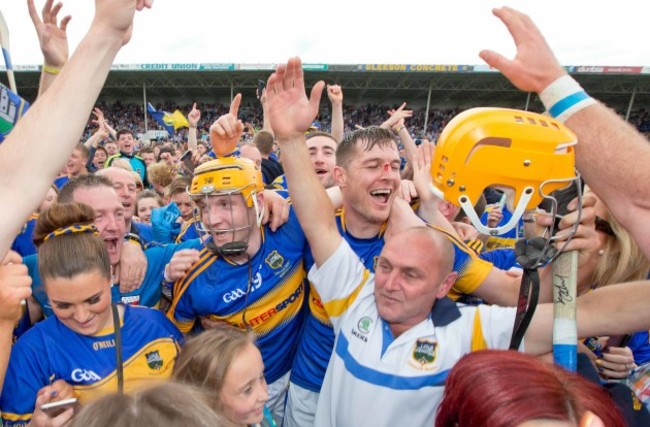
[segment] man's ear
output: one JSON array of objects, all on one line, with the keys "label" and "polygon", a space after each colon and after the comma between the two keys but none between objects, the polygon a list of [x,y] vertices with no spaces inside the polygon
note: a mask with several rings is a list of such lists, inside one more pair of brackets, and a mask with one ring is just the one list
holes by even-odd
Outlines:
[{"label": "man's ear", "polygon": [[449,292],[451,288],[454,284],[458,276],[458,272],[453,271],[448,274],[444,278],[441,283],[436,296],[439,299],[445,297]]},{"label": "man's ear", "polygon": [[333,175],[336,185],[337,185],[342,188],[346,186],[348,177],[346,171],[343,167],[339,166],[335,166],[332,171]]}]

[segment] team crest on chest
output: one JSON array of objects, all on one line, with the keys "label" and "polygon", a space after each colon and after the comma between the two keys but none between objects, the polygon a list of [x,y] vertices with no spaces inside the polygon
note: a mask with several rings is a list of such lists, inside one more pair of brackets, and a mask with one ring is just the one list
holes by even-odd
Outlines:
[{"label": "team crest on chest", "polygon": [[283,266],[284,260],[283,256],[278,253],[277,250],[273,250],[267,257],[265,260],[266,264],[267,264],[274,270],[279,268]]},{"label": "team crest on chest", "polygon": [[411,358],[409,358],[409,365],[417,369],[426,370],[431,370],[435,368],[435,361],[437,357],[438,343],[434,341],[426,340],[417,340],[413,348]]},{"label": "team crest on chest", "polygon": [[150,368],[154,370],[159,370],[162,368],[163,364],[163,360],[160,355],[158,350],[148,353],[145,354],[147,363]]}]

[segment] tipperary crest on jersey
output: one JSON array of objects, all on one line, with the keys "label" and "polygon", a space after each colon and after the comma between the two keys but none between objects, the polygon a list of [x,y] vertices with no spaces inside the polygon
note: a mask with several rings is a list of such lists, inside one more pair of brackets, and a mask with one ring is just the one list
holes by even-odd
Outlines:
[{"label": "tipperary crest on jersey", "polygon": [[438,343],[434,341],[424,340],[417,340],[413,348],[412,356],[409,360],[410,365],[417,369],[429,370],[434,369],[435,365],[434,364],[437,357]]},{"label": "tipperary crest on jersey", "polygon": [[160,355],[158,350],[148,353],[145,354],[147,363],[150,368],[154,370],[159,370],[162,368],[163,364],[163,360]]},{"label": "tipperary crest on jersey", "polygon": [[283,256],[279,254],[277,250],[273,250],[267,257],[265,260],[266,264],[267,264],[273,269],[277,269],[283,266],[284,260]]}]

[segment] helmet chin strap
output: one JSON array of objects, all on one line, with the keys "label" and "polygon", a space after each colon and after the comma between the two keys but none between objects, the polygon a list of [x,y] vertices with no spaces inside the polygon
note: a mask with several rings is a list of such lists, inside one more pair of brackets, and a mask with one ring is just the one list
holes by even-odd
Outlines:
[{"label": "helmet chin strap", "polygon": [[480,233],[492,236],[496,236],[502,234],[511,230],[517,226],[520,219],[524,213],[529,202],[533,195],[534,191],[533,187],[526,187],[523,192],[510,220],[505,224],[499,227],[491,228],[483,224],[477,214],[472,203],[467,196],[463,196],[459,197],[459,202],[463,210],[473,225]]},{"label": "helmet chin strap", "polygon": [[222,257],[227,258],[240,256],[245,253],[248,248],[248,243],[244,241],[236,241],[225,243],[224,245],[218,246],[214,243],[215,242],[211,240],[206,243],[206,247],[212,252]]}]

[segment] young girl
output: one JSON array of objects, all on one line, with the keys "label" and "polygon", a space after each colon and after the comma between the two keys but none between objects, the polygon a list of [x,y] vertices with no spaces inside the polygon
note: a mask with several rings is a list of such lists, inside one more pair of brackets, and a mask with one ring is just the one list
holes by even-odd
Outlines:
[{"label": "young girl", "polygon": [[221,413],[236,425],[243,426],[260,424],[264,420],[270,425],[274,425],[267,411],[265,416],[264,404],[269,399],[261,354],[254,343],[254,335],[228,326],[222,328],[210,329],[190,339],[178,358],[172,377],[175,381],[196,386],[209,392],[215,410]]},{"label": "young girl", "polygon": [[71,385],[80,403],[88,402],[108,393],[123,389],[126,393],[144,384],[162,380],[170,376],[183,338],[179,331],[159,311],[147,308],[111,304],[111,282],[110,259],[105,245],[93,227],[94,213],[91,207],[78,203],[55,204],[40,215],[34,234],[35,242],[39,247],[38,269],[55,315],[35,325],[19,339],[12,350],[0,404],[4,426],[23,425],[30,420],[39,388],[61,380]]}]

